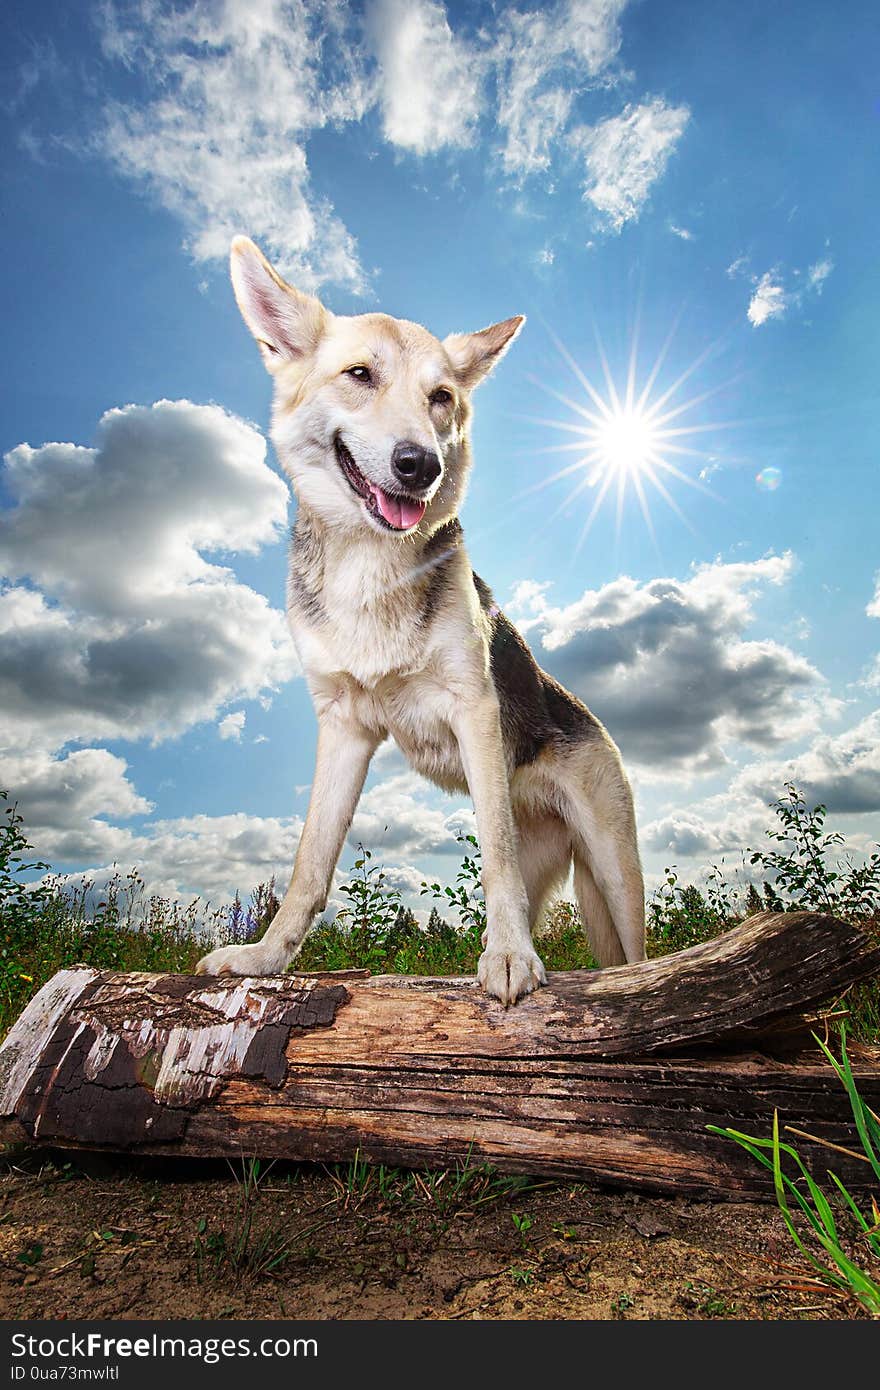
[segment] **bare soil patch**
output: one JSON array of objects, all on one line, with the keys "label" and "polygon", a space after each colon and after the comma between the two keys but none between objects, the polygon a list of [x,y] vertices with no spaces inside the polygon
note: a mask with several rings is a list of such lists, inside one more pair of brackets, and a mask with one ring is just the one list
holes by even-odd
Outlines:
[{"label": "bare soil patch", "polygon": [[847,1319],[865,1316],[856,1302],[818,1285],[797,1258],[773,1205],[664,1199],[556,1182],[524,1185],[484,1174],[456,1187],[456,1177],[278,1165],[262,1172],[249,1201],[243,1181],[222,1164],[169,1165],[88,1160],[88,1172],[61,1154],[54,1161],[20,1148],[0,1159],[0,1315],[4,1318],[87,1318],[508,1319]]}]

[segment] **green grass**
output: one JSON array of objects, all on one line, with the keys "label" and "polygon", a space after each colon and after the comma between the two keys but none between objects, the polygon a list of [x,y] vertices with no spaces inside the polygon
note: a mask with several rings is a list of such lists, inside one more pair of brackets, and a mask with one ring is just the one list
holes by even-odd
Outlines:
[{"label": "green grass", "polygon": [[548,1184],[523,1175],[499,1173],[489,1162],[473,1163],[468,1156],[448,1169],[417,1171],[367,1163],[358,1152],[349,1162],[328,1167],[327,1171],[335,1187],[339,1201],[346,1209],[376,1198],[390,1208],[404,1210],[415,1207],[428,1211],[445,1225],[460,1210],[477,1210],[489,1205],[522,1197]]},{"label": "green grass", "polygon": [[[780,1139],[778,1112],[774,1111],[772,1138],[749,1136],[728,1128],[709,1126],[710,1131],[735,1142],[772,1173],[776,1199],[790,1238],[823,1281],[853,1295],[872,1316],[880,1318],[880,1208],[875,1197],[870,1203],[857,1201],[832,1169],[827,1172],[833,1187],[825,1192],[815,1180],[796,1147]],[[853,1075],[847,1050],[846,1027],[841,1025],[839,1061],[826,1043],[814,1035],[815,1041],[847,1092],[861,1149],[856,1155],[869,1164],[880,1190],[880,1120],[864,1102]],[[816,1252],[817,1247],[830,1263],[825,1263]],[[787,1158],[789,1172],[783,1165]]]},{"label": "green grass", "polygon": [[214,1276],[236,1284],[246,1280],[277,1277],[287,1262],[304,1248],[307,1238],[326,1222],[320,1222],[292,1234],[287,1221],[281,1216],[263,1214],[260,1206],[261,1186],[273,1166],[264,1167],[258,1158],[242,1161],[238,1169],[230,1165],[236,1185],[236,1210],[228,1224],[216,1223],[212,1226],[206,1217],[197,1222],[193,1246],[197,1282],[203,1283]]}]

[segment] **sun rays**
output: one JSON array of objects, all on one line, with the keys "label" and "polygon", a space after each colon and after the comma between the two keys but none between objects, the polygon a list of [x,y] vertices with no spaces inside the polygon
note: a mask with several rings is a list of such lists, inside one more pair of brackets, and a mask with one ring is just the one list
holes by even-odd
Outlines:
[{"label": "sun rays", "polygon": [[695,473],[715,457],[698,445],[699,436],[718,431],[727,424],[698,422],[691,413],[730,383],[722,384],[681,400],[683,386],[714,352],[714,344],[697,357],[667,388],[659,391],[657,383],[673,336],[671,332],[643,383],[638,384],[637,333],[633,337],[624,383],[617,385],[597,334],[597,350],[602,373],[601,384],[594,383],[564,345],[551,334],[553,341],[584,394],[582,399],[560,392],[534,376],[531,380],[570,411],[567,419],[528,418],[534,423],[575,437],[544,449],[540,453],[573,453],[575,459],[525,491],[532,494],[567,478],[574,482],[548,521],[565,511],[582,495],[588,503],[587,515],[575,547],[581,548],[607,498],[615,509],[615,535],[619,538],[626,499],[630,492],[636,497],[646,526],[656,547],[656,529],[651,512],[649,489],[653,490],[689,530],[695,530],[670,489],[676,482],[715,497]]}]

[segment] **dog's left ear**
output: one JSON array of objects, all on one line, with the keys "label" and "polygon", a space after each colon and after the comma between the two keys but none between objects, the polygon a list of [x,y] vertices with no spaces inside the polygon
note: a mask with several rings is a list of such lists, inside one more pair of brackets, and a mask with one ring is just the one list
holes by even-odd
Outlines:
[{"label": "dog's left ear", "polygon": [[516,337],[525,322],[525,316],[519,315],[470,334],[452,334],[445,339],[443,344],[452,362],[460,381],[466,390],[472,389],[489,373]]}]

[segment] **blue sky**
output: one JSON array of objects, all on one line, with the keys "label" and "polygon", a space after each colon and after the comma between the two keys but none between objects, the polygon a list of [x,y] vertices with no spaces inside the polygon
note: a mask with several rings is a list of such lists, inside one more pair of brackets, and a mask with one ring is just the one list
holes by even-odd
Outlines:
[{"label": "blue sky", "polygon": [[[2,60],[4,300],[0,579],[0,780],[19,801],[41,855],[71,873],[137,864],[156,888],[225,898],[274,872],[285,881],[309,794],[314,718],[283,623],[285,532],[293,513],[265,435],[271,386],[232,300],[224,258],[232,233],[248,232],[292,279],[342,313],[377,308],[423,322],[440,336],[525,312],[527,329],[475,402],[475,474],[463,517],[474,563],[526,634],[540,662],[578,690],[618,739],[635,785],[648,880],[674,862],[688,876],[760,839],[769,804],[789,776],[822,801],[857,850],[871,845],[880,827],[880,605],[877,474],[880,265],[876,252],[880,45],[874,5],[851,3],[844,19],[824,5],[609,0],[457,6],[426,0],[373,0],[363,5],[220,0],[197,4],[109,3],[97,6],[11,5]],[[664,455],[685,477],[655,468],[674,506],[645,478],[653,537],[631,486],[617,518],[612,489],[583,536],[601,481],[569,497],[591,470],[551,477],[581,454],[550,450],[575,443],[589,383],[608,400],[600,353],[622,392],[635,338],[637,395],[666,345],[646,406],[665,396],[689,453]],[[450,876],[466,804],[417,782],[390,747],[379,757],[354,828],[410,894],[426,872]]]}]

